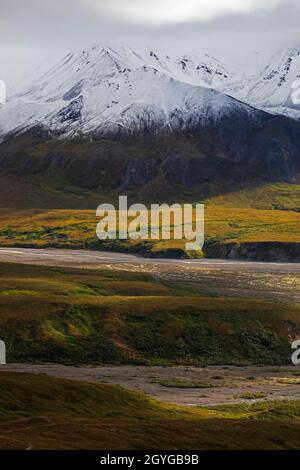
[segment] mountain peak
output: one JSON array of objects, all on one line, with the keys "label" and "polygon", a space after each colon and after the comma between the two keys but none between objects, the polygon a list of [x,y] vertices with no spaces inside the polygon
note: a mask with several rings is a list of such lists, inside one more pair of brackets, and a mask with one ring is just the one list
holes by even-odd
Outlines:
[{"label": "mountain peak", "polygon": [[208,55],[201,58],[190,55],[174,58],[150,48],[143,52],[136,52],[132,48],[95,45],[69,53],[45,74],[20,93],[9,100],[5,110],[0,112],[0,131],[2,135],[12,131],[26,129],[41,123],[56,132],[72,135],[76,132],[88,133],[101,130],[135,128],[147,126],[172,126],[175,114],[181,113],[180,121],[183,125],[188,118],[192,123],[206,113],[217,114],[228,99],[220,94],[218,107],[212,88],[217,89],[234,74]]},{"label": "mountain peak", "polygon": [[253,76],[245,77],[208,54],[204,54],[200,57],[188,54],[177,57],[172,57],[153,48],[149,48],[141,52],[128,47],[93,44],[94,45],[69,53],[49,70],[16,95],[11,97],[0,113],[0,136],[13,131],[22,131],[38,124],[44,125],[56,133],[70,135],[112,130],[144,128],[148,126],[159,128],[192,125],[204,118],[213,120],[221,116],[224,110],[238,106],[236,99],[252,106],[273,113],[285,114],[298,118],[300,114],[300,109],[291,102],[291,94],[293,81],[300,78],[300,48],[295,48],[279,52],[261,72]]}]

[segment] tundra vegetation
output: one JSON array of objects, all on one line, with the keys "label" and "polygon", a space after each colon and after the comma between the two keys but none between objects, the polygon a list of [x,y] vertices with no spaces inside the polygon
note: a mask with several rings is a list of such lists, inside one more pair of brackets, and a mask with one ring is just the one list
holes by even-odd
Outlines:
[{"label": "tundra vegetation", "polygon": [[7,361],[12,362],[54,362],[66,364],[101,364],[105,363],[124,364],[223,364],[264,364],[268,365],[291,364],[291,341],[299,334],[300,322],[299,309],[297,305],[260,299],[234,297],[217,291],[210,295],[204,295],[201,280],[161,279],[149,274],[112,270],[99,270],[34,266],[9,263],[0,263],[0,333],[7,346]]},{"label": "tundra vegetation", "polygon": [[185,252],[185,246],[186,240],[173,240],[173,227],[171,227],[171,240],[150,240],[146,241],[122,240],[98,240],[96,233],[97,220],[95,210],[74,210],[50,209],[12,210],[4,209],[0,210],[0,246],[15,247],[45,248],[47,247],[60,248],[106,250],[136,253],[145,256],[182,257],[189,256],[196,257],[208,255],[216,248],[225,247],[235,243],[281,243],[300,244],[300,213],[295,210],[264,210],[251,207],[229,207],[221,205],[207,204],[205,211],[205,243],[203,253]]},{"label": "tundra vegetation", "polygon": [[140,393],[127,391],[118,386],[102,384],[92,384],[53,378],[42,375],[19,374],[7,372],[0,372],[1,395],[0,400],[0,449],[13,449],[17,450],[30,449],[58,449],[62,450],[81,449],[127,450],[146,449],[153,450],[163,448],[167,450],[251,449],[298,450],[300,442],[299,431],[300,402],[290,401],[271,402],[267,401],[254,404],[245,404],[205,408],[183,407],[161,403]]}]

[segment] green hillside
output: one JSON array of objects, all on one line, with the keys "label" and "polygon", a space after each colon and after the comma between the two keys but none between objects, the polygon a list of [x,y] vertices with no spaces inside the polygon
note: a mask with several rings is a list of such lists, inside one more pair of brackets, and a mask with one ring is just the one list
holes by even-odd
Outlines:
[{"label": "green hillside", "polygon": [[55,362],[68,364],[105,363],[161,364],[168,363],[191,364],[290,364],[291,349],[290,344],[292,338],[297,336],[300,326],[299,309],[290,305],[259,300],[219,296],[209,297],[204,295],[201,280],[182,283],[178,281],[161,281],[149,275],[110,271],[99,271],[41,267],[1,263],[0,268],[0,336],[7,344],[9,361],[24,362]]},{"label": "green hillside", "polygon": [[118,386],[90,384],[67,380],[51,378],[44,375],[19,374],[0,372],[0,449],[32,450],[45,449],[95,449],[99,450],[138,449],[148,450],[155,449],[177,450],[240,449],[298,449],[300,443],[298,422],[300,414],[300,402],[266,402],[256,405],[217,408],[213,409],[201,408],[187,408],[160,403],[141,394],[127,391]]}]

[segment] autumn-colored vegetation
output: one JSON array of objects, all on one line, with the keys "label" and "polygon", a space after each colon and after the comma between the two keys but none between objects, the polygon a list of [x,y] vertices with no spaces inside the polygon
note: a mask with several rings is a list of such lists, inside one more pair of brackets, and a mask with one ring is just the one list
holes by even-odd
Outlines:
[{"label": "autumn-colored vegetation", "polygon": [[97,271],[0,263],[0,337],[6,342],[9,362],[55,362],[67,364],[99,364],[103,363],[162,364],[289,364],[291,353],[290,341],[297,336],[300,325],[299,309],[288,304],[227,296],[211,297],[205,296],[201,290],[201,280],[187,282],[159,280],[148,275],[114,271]]},{"label": "autumn-colored vegetation", "polygon": [[[35,210],[24,211],[20,210],[15,211],[1,210],[0,215],[0,246],[45,247],[101,249],[134,252],[149,256],[168,255],[168,251],[173,250],[176,256],[185,251],[185,241],[171,240],[128,241],[110,240],[102,242],[96,238],[96,226],[99,220],[96,216],[95,211],[89,210]],[[253,208],[236,208],[207,205],[205,212],[205,237],[206,243],[213,243],[225,244],[235,242],[239,243],[246,242],[281,242],[300,243],[300,213],[295,211],[273,210],[260,210]]]},{"label": "autumn-colored vegetation", "polygon": [[141,394],[127,391],[118,386],[84,383],[62,379],[51,378],[44,375],[18,374],[0,371],[0,449],[30,450],[49,449],[69,450],[78,449],[132,450],[141,449],[191,450],[226,449],[257,449],[290,450],[299,448],[300,441],[299,432],[300,402],[263,402],[253,405],[239,405],[210,408],[188,408],[160,403]]}]

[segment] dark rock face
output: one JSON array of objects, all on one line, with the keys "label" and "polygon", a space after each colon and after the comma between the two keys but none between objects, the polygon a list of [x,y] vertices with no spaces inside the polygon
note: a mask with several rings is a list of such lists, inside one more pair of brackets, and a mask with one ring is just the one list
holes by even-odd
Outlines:
[{"label": "dark rock face", "polygon": [[73,100],[68,106],[64,108],[58,113],[58,117],[59,121],[63,123],[71,121],[76,121],[80,120],[83,104],[83,97],[81,96],[78,98]]},{"label": "dark rock face", "polygon": [[[47,175],[53,177],[57,175],[68,183],[93,191],[111,190],[118,192],[124,190],[134,190],[147,186],[150,199],[157,195],[149,193],[149,188],[159,180],[162,196],[165,187],[174,189],[173,193],[179,201],[183,192],[202,194],[213,193],[217,185],[219,191],[231,191],[233,187],[273,181],[286,181],[292,183],[300,171],[300,122],[280,116],[273,116],[257,110],[248,113],[241,106],[241,111],[224,116],[217,122],[199,120],[183,130],[157,129],[133,134],[95,135],[69,140],[63,140],[50,135],[47,129],[35,128],[21,135],[10,136],[0,146],[0,172],[15,175]],[[81,95],[62,109],[59,118],[69,126],[80,117],[83,104]],[[78,91],[70,90],[70,96]]]},{"label": "dark rock face", "polygon": [[250,167],[255,171],[261,171],[271,180],[276,180],[289,182],[293,182],[293,176],[299,169],[299,161],[300,151],[299,146],[300,142],[299,137],[299,122],[292,120],[280,116],[274,117],[261,128],[257,139],[251,143],[248,151]]},{"label": "dark rock face", "polygon": [[243,243],[230,243],[222,245],[222,244],[206,247],[205,252],[208,257],[218,257],[226,259],[237,260],[259,261],[266,262],[281,262],[300,263],[300,243],[276,242],[247,242]]},{"label": "dark rock face", "polygon": [[152,178],[154,178],[157,173],[156,168],[156,163],[155,159],[150,158],[144,159],[142,155],[140,158],[130,159],[127,164],[123,180],[119,190],[131,189],[137,186],[141,186],[145,184]]}]

